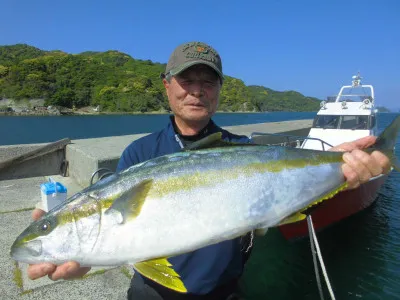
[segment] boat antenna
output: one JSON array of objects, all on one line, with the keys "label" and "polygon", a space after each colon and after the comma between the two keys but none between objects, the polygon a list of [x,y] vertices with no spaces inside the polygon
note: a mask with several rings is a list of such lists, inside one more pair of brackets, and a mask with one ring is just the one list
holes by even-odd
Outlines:
[{"label": "boat antenna", "polygon": [[352,82],[352,87],[357,87],[361,85],[361,81],[362,77],[361,78],[359,71],[356,76],[355,74],[352,78],[353,79]]}]

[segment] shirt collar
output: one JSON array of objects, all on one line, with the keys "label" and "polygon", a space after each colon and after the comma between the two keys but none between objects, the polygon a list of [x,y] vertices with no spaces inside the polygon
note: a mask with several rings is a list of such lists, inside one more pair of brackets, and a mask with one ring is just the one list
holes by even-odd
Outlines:
[{"label": "shirt collar", "polygon": [[209,123],[197,134],[193,136],[189,136],[181,135],[178,130],[175,123],[174,118],[174,116],[170,116],[169,129],[168,127],[169,135],[174,137],[176,133],[177,134],[184,139],[191,140],[198,140],[212,133],[218,132],[219,131],[219,127],[210,119]]}]

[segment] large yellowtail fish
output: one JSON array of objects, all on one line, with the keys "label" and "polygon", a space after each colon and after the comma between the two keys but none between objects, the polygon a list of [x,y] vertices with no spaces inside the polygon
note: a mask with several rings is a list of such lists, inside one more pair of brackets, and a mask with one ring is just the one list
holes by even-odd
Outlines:
[{"label": "large yellowtail fish", "polygon": [[[344,189],[346,185],[342,170],[342,153],[253,145],[224,145],[218,133],[195,143],[190,150],[160,157],[144,162],[105,179],[75,195],[34,222],[16,239],[11,249],[11,255],[15,260],[27,263],[51,262],[57,264],[72,260],[78,262],[83,266],[110,266],[132,264],[140,273],[169,288],[182,292],[186,291],[185,286],[166,258],[192,251],[205,246],[241,236],[252,230],[263,230],[284,223],[296,221],[302,217],[300,212]],[[400,127],[400,116],[382,134],[373,148],[385,152],[390,158],[395,168],[400,169],[393,153],[394,143]]]}]

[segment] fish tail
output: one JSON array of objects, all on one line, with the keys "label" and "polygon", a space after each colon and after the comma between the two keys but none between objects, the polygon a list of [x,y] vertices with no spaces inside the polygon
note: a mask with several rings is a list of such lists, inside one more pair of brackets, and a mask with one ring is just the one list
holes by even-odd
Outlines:
[{"label": "fish tail", "polygon": [[399,133],[400,129],[400,116],[397,116],[394,120],[378,137],[376,141],[372,146],[367,149],[369,153],[370,152],[377,150],[385,154],[389,159],[392,166],[396,171],[400,171],[400,165],[399,161],[395,155],[394,150],[396,142],[396,139]]}]

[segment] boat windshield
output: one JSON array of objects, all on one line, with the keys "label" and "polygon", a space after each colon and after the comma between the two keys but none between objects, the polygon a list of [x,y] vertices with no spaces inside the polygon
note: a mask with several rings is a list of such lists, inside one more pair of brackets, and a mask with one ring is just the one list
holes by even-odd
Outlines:
[{"label": "boat windshield", "polygon": [[328,115],[317,115],[314,120],[313,128],[333,129],[336,129],[338,125],[340,116]]},{"label": "boat windshield", "polygon": [[317,115],[315,119],[314,118],[313,128],[334,129],[341,129],[362,130],[366,130],[372,128],[375,124],[375,120],[374,116],[360,115],[348,115],[344,116],[328,115]]}]

